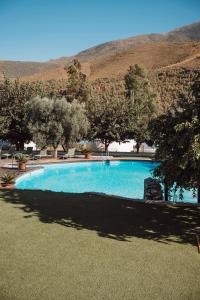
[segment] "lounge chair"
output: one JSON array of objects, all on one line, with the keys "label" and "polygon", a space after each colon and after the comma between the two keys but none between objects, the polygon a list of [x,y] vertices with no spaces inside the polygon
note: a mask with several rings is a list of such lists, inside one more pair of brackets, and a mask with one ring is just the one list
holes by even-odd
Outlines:
[{"label": "lounge chair", "polygon": [[43,150],[41,150],[39,154],[34,155],[35,160],[36,159],[47,158],[52,158],[52,155],[48,155],[47,153],[47,149]]},{"label": "lounge chair", "polygon": [[74,148],[68,149],[68,152],[63,155],[59,156],[60,159],[64,159],[71,158],[75,157],[75,150],[77,149]]},{"label": "lounge chair", "polygon": [[27,148],[24,154],[26,154],[29,159],[32,160],[34,159],[33,151],[33,147],[27,147]]},{"label": "lounge chair", "polygon": [[1,156],[1,158],[6,158],[7,159],[12,157],[12,154],[10,153],[2,153]]},{"label": "lounge chair", "polygon": [[33,147],[27,147],[26,152],[27,155],[31,155],[33,152]]}]

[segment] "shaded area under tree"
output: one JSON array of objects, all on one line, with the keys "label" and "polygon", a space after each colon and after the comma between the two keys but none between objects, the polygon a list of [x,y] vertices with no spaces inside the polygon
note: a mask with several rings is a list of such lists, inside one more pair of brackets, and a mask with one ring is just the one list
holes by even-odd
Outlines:
[{"label": "shaded area under tree", "polygon": [[121,241],[128,241],[133,237],[153,240],[158,242],[169,243],[174,242],[186,244],[187,243],[196,244],[195,235],[200,229],[200,218],[199,220],[200,207],[196,206],[181,206],[150,204],[137,201],[132,201],[104,195],[100,195],[89,193],[78,194],[66,193],[58,193],[46,191],[0,190],[0,200],[11,204],[27,213],[24,217],[29,218],[35,215],[41,222],[48,223],[56,223],[67,227],[71,227],[79,230],[84,229],[96,231],[98,235],[106,238],[110,238]]}]

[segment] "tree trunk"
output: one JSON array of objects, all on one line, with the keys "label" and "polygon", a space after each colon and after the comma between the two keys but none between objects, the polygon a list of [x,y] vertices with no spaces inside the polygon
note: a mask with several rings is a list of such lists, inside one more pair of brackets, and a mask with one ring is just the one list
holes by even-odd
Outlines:
[{"label": "tree trunk", "polygon": [[136,143],[136,150],[138,154],[139,152],[139,151],[141,143],[137,142]]},{"label": "tree trunk", "polygon": [[19,151],[19,145],[17,141],[15,144],[16,151]]},{"label": "tree trunk", "polygon": [[23,151],[24,149],[24,142],[20,141],[19,146],[20,150]]},{"label": "tree trunk", "polygon": [[57,148],[58,147],[54,148],[53,155],[54,158],[57,158],[58,151]]},{"label": "tree trunk", "polygon": [[24,149],[24,142],[18,141],[20,142],[17,142],[15,143],[16,151],[23,151]]},{"label": "tree trunk", "polygon": [[169,200],[169,189],[165,184],[164,189],[164,200],[167,201]]},{"label": "tree trunk", "polygon": [[104,143],[105,147],[105,152],[108,152],[108,148],[110,143],[109,143],[106,139]]},{"label": "tree trunk", "polygon": [[200,187],[198,187],[197,190],[197,202],[200,203]]},{"label": "tree trunk", "polygon": [[66,145],[62,144],[62,147],[64,151],[67,151],[67,149]]}]

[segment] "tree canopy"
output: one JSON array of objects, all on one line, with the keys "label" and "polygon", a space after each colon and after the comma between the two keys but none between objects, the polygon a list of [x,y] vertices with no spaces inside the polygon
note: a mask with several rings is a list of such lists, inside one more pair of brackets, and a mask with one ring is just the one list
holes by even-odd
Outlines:
[{"label": "tree canopy", "polygon": [[125,82],[126,96],[129,101],[132,101],[131,110],[129,113],[131,119],[131,123],[129,129],[129,138],[135,139],[136,143],[137,152],[139,152],[140,145],[144,142],[149,140],[149,134],[148,125],[150,121],[155,115],[156,110],[155,99],[155,95],[152,90],[149,79],[148,79],[146,70],[136,64],[129,67],[128,71],[124,78]]},{"label": "tree canopy", "polygon": [[0,118],[1,122],[0,129],[0,138],[7,139],[11,141],[11,143],[16,144],[16,150],[23,149],[24,143],[30,141],[31,137],[30,131],[27,126],[27,104],[30,98],[35,94],[35,90],[33,89],[31,84],[27,82],[21,82],[17,80],[12,81],[7,78],[3,78],[5,79],[0,83]]},{"label": "tree canopy", "polygon": [[68,75],[68,79],[67,83],[66,90],[64,90],[62,94],[64,95],[69,102],[73,101],[75,99],[82,103],[82,102],[86,102],[89,96],[89,83],[87,79],[87,77],[81,70],[81,66],[80,62],[76,59],[74,59],[72,64],[68,66],[64,67]]},{"label": "tree canopy", "polygon": [[168,109],[167,113],[160,116],[150,124],[151,135],[152,139],[158,148],[156,152],[156,159],[161,162],[160,166],[155,171],[154,175],[159,176],[162,182],[169,188],[175,185],[175,188],[196,189],[198,190],[198,202],[200,202],[200,122],[200,78],[193,84],[189,98],[183,94],[178,102],[178,106]]},{"label": "tree canopy", "polygon": [[30,101],[29,116],[29,129],[33,136],[33,140],[36,144],[42,148],[44,148],[48,145],[52,145],[54,149],[54,156],[57,157],[57,149],[59,144],[67,145],[71,142],[77,141],[83,137],[87,133],[88,123],[87,118],[85,112],[84,104],[80,104],[75,100],[70,103],[64,98],[60,99],[52,98],[42,98],[38,96],[34,98]]},{"label": "tree canopy", "polygon": [[92,93],[90,98],[87,103],[87,113],[90,124],[90,129],[87,137],[91,140],[99,139],[103,143],[105,147],[106,152],[111,142],[121,142],[126,140],[128,136],[128,130],[131,117],[131,101],[127,101],[127,100],[122,91],[117,89],[116,81],[112,80],[111,81],[107,81],[107,85],[104,85],[102,81],[99,82],[99,89],[94,89]]}]

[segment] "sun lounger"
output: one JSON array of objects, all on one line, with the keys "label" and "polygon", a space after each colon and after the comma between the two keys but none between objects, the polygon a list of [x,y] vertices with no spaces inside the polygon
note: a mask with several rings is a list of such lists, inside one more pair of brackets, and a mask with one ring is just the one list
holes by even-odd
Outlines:
[{"label": "sun lounger", "polygon": [[7,159],[13,156],[12,155],[11,153],[3,153],[2,155],[1,153],[1,158],[6,158]]},{"label": "sun lounger", "polygon": [[48,155],[47,152],[47,150],[41,150],[39,154],[34,155],[35,160],[36,159],[47,158],[52,158],[52,155]]},{"label": "sun lounger", "polygon": [[33,148],[34,147],[27,147],[26,151],[26,155],[28,156],[30,160],[33,160],[37,158],[34,158],[33,149]]},{"label": "sun lounger", "polygon": [[72,148],[68,150],[68,152],[63,155],[59,156],[59,159],[64,159],[71,158],[75,157],[75,148]]},{"label": "sun lounger", "polygon": [[26,152],[26,154],[31,155],[33,152],[33,147],[27,147]]}]

